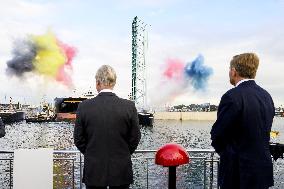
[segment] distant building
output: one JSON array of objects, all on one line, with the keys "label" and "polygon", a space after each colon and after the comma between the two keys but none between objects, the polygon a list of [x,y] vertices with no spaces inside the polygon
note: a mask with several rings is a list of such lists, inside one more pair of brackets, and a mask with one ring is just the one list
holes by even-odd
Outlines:
[{"label": "distant building", "polygon": [[178,105],[171,107],[167,107],[166,111],[173,112],[204,112],[217,111],[218,107],[217,105],[213,105],[209,103],[204,103],[202,104],[191,104],[187,106],[188,105],[181,104],[183,105]]}]

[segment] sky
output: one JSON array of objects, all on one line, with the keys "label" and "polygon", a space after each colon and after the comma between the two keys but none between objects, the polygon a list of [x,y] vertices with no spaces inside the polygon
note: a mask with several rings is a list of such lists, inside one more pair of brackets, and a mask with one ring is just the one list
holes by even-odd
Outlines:
[{"label": "sky", "polygon": [[[8,101],[9,97],[21,103],[38,103],[44,99],[51,102],[56,97],[80,95],[89,90],[95,91],[95,73],[101,65],[106,64],[111,65],[117,72],[117,83],[114,91],[119,97],[127,98],[131,90],[131,23],[135,16],[147,23],[148,41],[148,49],[146,53],[147,97],[150,101],[165,94],[168,87],[173,87],[174,83],[168,84],[163,81],[163,70],[168,59],[177,59],[183,62],[192,62],[200,53],[204,58],[204,64],[214,70],[204,90],[194,90],[190,87],[184,87],[182,91],[171,98],[165,99],[159,106],[180,104],[207,103],[218,104],[222,95],[228,90],[233,87],[229,82],[228,74],[230,61],[234,55],[246,52],[254,52],[260,57],[260,63],[256,78],[256,82],[270,93],[274,100],[276,106],[284,105],[284,77],[283,73],[284,63],[284,0],[253,0],[249,1],[241,0],[148,0],[108,0],[102,1],[94,0],[11,0],[0,2],[0,103]],[[73,81],[73,88],[67,87],[61,83],[36,75],[28,75],[23,78],[12,77],[7,74],[7,62],[12,59],[13,42],[18,39],[24,38],[28,35],[42,35],[51,30],[62,42],[77,48],[77,53],[72,63],[73,68],[71,74]]]}]

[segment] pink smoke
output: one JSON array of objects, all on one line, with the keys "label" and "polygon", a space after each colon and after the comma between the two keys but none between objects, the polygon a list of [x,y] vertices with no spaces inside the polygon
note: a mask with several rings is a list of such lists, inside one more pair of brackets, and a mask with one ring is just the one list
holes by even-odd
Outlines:
[{"label": "pink smoke", "polygon": [[168,79],[173,79],[178,80],[182,79],[185,65],[184,64],[181,60],[177,59],[169,59],[166,61],[165,70],[163,73],[164,76]]},{"label": "pink smoke", "polygon": [[77,52],[77,49],[66,44],[57,39],[57,43],[59,47],[60,47],[62,51],[65,55],[66,56],[66,60],[65,64],[61,66],[56,77],[56,80],[59,81],[68,86],[72,86],[72,79],[68,71],[72,71],[73,67],[72,66],[72,61],[75,56]]}]

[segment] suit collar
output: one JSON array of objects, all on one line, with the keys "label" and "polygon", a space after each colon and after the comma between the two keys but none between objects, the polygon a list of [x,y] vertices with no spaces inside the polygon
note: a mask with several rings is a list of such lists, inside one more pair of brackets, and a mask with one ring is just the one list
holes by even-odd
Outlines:
[{"label": "suit collar", "polygon": [[111,89],[103,89],[98,93],[105,92],[113,92],[113,90]]},{"label": "suit collar", "polygon": [[241,83],[240,81],[237,86],[236,84],[236,87],[241,86],[249,85],[256,84],[254,79],[248,79],[250,80],[244,80],[243,82],[243,79]]},{"label": "suit collar", "polygon": [[253,80],[255,79],[243,79],[239,81],[236,85],[236,87],[242,83],[248,81]]},{"label": "suit collar", "polygon": [[97,95],[100,96],[115,96],[115,93],[111,92],[101,92]]}]

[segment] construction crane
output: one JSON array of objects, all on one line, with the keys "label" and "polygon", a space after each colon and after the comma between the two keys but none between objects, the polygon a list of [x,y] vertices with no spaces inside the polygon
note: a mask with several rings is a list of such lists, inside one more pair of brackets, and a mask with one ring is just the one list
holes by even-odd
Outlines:
[{"label": "construction crane", "polygon": [[145,65],[146,52],[148,44],[146,28],[147,25],[136,16],[133,20],[132,25],[132,85],[131,98],[135,103],[138,108],[146,108],[147,104],[147,100],[146,75],[146,63]]},{"label": "construction crane", "polygon": [[152,126],[153,124],[154,117],[152,113],[147,112],[147,98],[146,75],[146,51],[148,47],[148,40],[146,28],[147,24],[146,24],[136,16],[133,20],[132,25],[132,85],[131,94],[130,98],[134,101],[138,110],[139,124],[147,126]]}]

